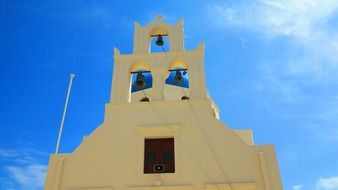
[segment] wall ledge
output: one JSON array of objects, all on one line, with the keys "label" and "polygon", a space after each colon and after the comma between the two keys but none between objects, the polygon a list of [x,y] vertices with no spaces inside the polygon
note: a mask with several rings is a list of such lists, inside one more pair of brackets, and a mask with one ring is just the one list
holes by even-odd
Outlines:
[{"label": "wall ledge", "polygon": [[174,131],[178,131],[181,127],[180,125],[174,124],[170,124],[166,125],[142,125],[137,127],[137,131],[140,133],[154,133],[161,132]]},{"label": "wall ledge", "polygon": [[205,185],[205,190],[256,190],[257,188],[257,186],[255,182],[244,182],[242,183],[221,184],[209,184]]},{"label": "wall ledge", "polygon": [[193,186],[191,185],[175,185],[171,186],[150,186],[134,187],[128,187],[127,190],[193,190]]}]

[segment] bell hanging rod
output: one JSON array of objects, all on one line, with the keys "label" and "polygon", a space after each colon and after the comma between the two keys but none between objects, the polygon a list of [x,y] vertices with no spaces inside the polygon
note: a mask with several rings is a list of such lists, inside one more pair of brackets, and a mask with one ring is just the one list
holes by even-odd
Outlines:
[{"label": "bell hanging rod", "polygon": [[169,69],[170,73],[172,71],[187,71],[189,69]]},{"label": "bell hanging rod", "polygon": [[152,71],[132,71],[131,74],[144,73],[150,73]]},{"label": "bell hanging rod", "polygon": [[152,35],[149,36],[153,37],[166,36],[168,36],[168,34],[156,34]]}]

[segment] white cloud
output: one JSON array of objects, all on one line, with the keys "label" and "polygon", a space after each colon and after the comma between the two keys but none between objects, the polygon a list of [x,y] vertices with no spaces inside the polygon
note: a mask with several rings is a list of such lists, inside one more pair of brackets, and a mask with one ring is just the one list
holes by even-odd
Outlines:
[{"label": "white cloud", "polygon": [[5,167],[3,169],[10,175],[4,179],[0,179],[1,184],[0,187],[3,187],[7,189],[17,189],[32,190],[41,189],[43,185],[47,168],[47,165],[41,163],[41,160],[46,160],[45,158],[48,154],[39,150],[33,149],[10,149],[0,148],[0,160],[4,163]]},{"label": "white cloud", "polygon": [[333,0],[320,1],[318,0],[288,0],[284,1],[268,0],[261,0],[257,8],[258,13],[253,13],[259,15],[262,19],[256,19],[257,25],[261,27],[263,31],[277,35],[283,35],[292,36],[296,38],[305,39],[310,39],[322,32],[321,28],[325,23],[330,16],[337,10],[338,5],[337,1]]},{"label": "white cloud", "polygon": [[207,13],[214,21],[216,26],[223,28],[233,27],[257,31],[269,38],[273,39],[276,37],[286,37],[293,42],[292,48],[299,47],[303,48],[304,55],[286,66],[285,70],[286,74],[301,76],[306,75],[317,79],[324,75],[330,75],[333,69],[338,76],[338,30],[336,26],[329,21],[338,17],[338,0],[287,0],[283,1],[275,0],[258,0],[241,3],[241,0],[238,4],[232,5],[224,4],[213,4],[209,6]]},{"label": "white cloud", "polygon": [[261,32],[273,35],[281,35],[292,36],[304,39],[313,38],[313,34],[320,33],[324,29],[330,17],[334,16],[334,15],[338,9],[338,2],[335,0],[328,0],[324,1],[318,0],[287,0],[283,1],[273,0],[260,0],[256,1],[240,3],[232,7],[226,4],[211,4],[208,11],[214,18],[217,22],[218,26],[223,26],[228,25],[242,27],[261,31]]},{"label": "white cloud", "polygon": [[0,159],[4,159],[9,158],[17,157],[18,155],[17,151],[12,149],[0,149]]},{"label": "white cloud", "polygon": [[[228,30],[233,28],[253,32],[260,37],[261,41],[267,42],[271,47],[263,47],[271,51],[259,59],[260,61],[256,66],[258,73],[253,83],[253,91],[265,98],[261,101],[269,101],[260,105],[265,106],[266,110],[277,114],[281,117],[290,118],[298,122],[296,126],[301,127],[315,137],[325,140],[338,140],[337,118],[338,110],[338,23],[338,0],[287,0],[283,1],[277,0],[256,0],[254,1],[236,1],[236,3],[221,3],[209,5],[207,11],[208,17],[218,29]],[[276,48],[273,44],[280,44],[283,40],[283,49]]]},{"label": "white cloud", "polygon": [[216,14],[218,18],[218,20],[221,20],[230,23],[234,22],[234,18],[236,17],[236,10],[232,8],[225,6],[224,6],[215,5],[211,7],[213,13],[211,14]]},{"label": "white cloud", "polygon": [[48,156],[48,153],[40,151],[41,150],[31,149],[10,149],[0,148],[0,160],[6,161],[14,163],[27,164],[34,164],[38,162],[41,158],[41,157],[45,157]]},{"label": "white cloud", "polygon": [[10,173],[13,180],[14,179],[20,186],[21,187],[26,190],[31,190],[38,189],[42,187],[44,182],[46,170],[47,170],[47,166],[45,165],[29,165],[24,167],[18,166],[8,166],[7,169]]},{"label": "white cloud", "polygon": [[317,181],[316,188],[318,190],[338,190],[338,176],[334,176],[336,177],[325,178],[321,178]]},{"label": "white cloud", "polygon": [[293,121],[295,127],[300,128],[305,132],[313,137],[313,138],[325,141],[338,141],[338,93],[338,89],[333,87],[336,85],[330,85],[308,84],[310,80],[305,80],[298,77],[292,77],[281,74],[282,70],[278,68],[274,68],[270,67],[266,68],[262,66],[260,73],[263,73],[253,86],[255,87],[254,91],[264,98],[260,100],[261,106],[264,106],[265,109],[272,114],[276,114],[280,118]]},{"label": "white cloud", "polygon": [[292,188],[294,190],[299,190],[303,189],[304,185],[300,184],[296,185],[293,185]]}]

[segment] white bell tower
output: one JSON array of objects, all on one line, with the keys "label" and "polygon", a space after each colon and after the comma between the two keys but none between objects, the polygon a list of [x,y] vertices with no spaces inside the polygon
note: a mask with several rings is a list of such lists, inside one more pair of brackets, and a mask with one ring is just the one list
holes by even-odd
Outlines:
[{"label": "white bell tower", "polygon": [[[44,190],[282,190],[276,156],[273,145],[255,145],[253,140],[252,131],[248,129],[234,130],[219,120],[219,114],[216,105],[207,94],[204,70],[204,44],[199,45],[197,49],[188,51],[184,49],[183,21],[179,20],[175,25],[168,24],[158,17],[155,21],[145,26],[135,23],[134,44],[133,54],[121,54],[117,48],[114,49],[114,70],[110,103],[106,103],[104,121],[91,133],[84,137],[82,142],[72,153],[58,154],[51,154],[49,163]],[[153,53],[151,45],[152,40],[156,40],[155,45],[159,46],[163,51]]]},{"label": "white bell tower", "polygon": [[[139,24],[135,22],[134,43],[133,54],[127,55],[121,55],[116,47],[114,50],[114,71],[111,98],[111,102],[136,102],[148,97],[150,101],[161,101],[182,99],[182,97],[187,97],[193,99],[203,99],[207,98],[204,70],[204,46],[202,43],[196,50],[188,51],[184,50],[183,21],[179,20],[176,25],[171,25],[161,20],[161,18],[157,18],[157,20],[143,27]],[[132,75],[136,75],[138,71],[145,71],[152,77],[152,87],[132,93],[133,82]],[[169,51],[163,50],[163,52],[151,53],[151,39],[160,37],[168,39],[169,47]],[[170,72],[174,72],[183,76],[185,81],[181,81],[189,85],[184,87],[177,82],[177,86],[172,82],[168,85],[166,82],[170,76]]]}]

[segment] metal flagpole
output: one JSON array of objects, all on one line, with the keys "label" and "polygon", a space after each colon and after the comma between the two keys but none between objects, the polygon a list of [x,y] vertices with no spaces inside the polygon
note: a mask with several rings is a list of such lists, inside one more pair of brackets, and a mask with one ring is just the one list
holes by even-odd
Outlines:
[{"label": "metal flagpole", "polygon": [[58,154],[59,146],[61,138],[64,122],[67,109],[68,103],[69,98],[72,86],[72,82],[74,77],[76,76],[72,73],[71,75],[70,73],[70,79],[68,89],[67,95],[66,99],[63,113],[59,131],[56,147],[55,154]]}]

